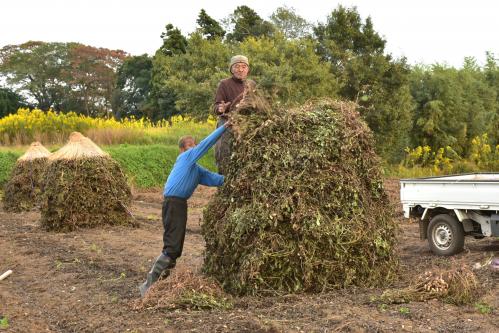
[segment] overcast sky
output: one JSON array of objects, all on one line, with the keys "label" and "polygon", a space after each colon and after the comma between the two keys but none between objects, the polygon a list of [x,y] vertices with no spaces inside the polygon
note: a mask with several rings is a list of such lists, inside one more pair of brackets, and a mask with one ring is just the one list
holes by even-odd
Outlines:
[{"label": "overcast sky", "polygon": [[183,0],[170,1],[166,0],[90,0],[78,1],[56,0],[5,0],[1,2],[0,37],[0,47],[10,44],[18,44],[31,40],[54,42],[78,42],[92,46],[123,50],[134,55],[146,53],[152,55],[162,44],[160,36],[166,24],[171,23],[181,29],[185,35],[196,29],[196,18],[203,7],[211,17],[220,20],[228,16],[238,5],[246,5],[253,9],[263,18],[267,19],[276,8],[286,5],[295,9],[296,13],[312,23],[325,22],[328,15],[340,4],[349,7],[356,6],[363,19],[371,15],[375,30],[387,40],[386,51],[397,57],[406,56],[410,64],[421,63],[430,64],[438,62],[461,68],[465,56],[474,56],[482,66],[485,59],[485,51],[491,51],[499,58],[499,2],[492,0],[455,1],[449,0],[351,0],[337,1],[303,0],[205,1]]}]

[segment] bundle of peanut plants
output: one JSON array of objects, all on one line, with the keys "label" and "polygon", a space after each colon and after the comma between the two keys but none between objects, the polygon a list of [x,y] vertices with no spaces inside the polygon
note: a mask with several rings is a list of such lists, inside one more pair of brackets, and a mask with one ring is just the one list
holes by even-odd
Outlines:
[{"label": "bundle of peanut plants", "polygon": [[380,161],[375,153],[372,133],[360,118],[355,104],[327,99],[319,99],[293,109],[270,108],[258,92],[250,91],[232,114],[233,150],[224,184],[205,209],[202,228],[206,244],[204,271],[219,281],[226,291],[235,294],[318,292],[354,285],[363,286],[379,286],[389,281],[396,275],[397,259],[394,250],[396,228],[390,204],[384,190],[380,169]]}]

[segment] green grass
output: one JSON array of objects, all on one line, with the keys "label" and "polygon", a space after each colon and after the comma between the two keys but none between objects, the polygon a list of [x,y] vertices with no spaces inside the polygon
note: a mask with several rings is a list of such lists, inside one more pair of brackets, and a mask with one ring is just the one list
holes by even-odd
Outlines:
[{"label": "green grass", "polygon": [[491,314],[493,311],[493,307],[485,303],[480,302],[476,302],[474,306],[477,311],[481,314]]},{"label": "green grass", "polygon": [[0,329],[5,329],[9,328],[9,323],[8,318],[0,315]]},{"label": "green grass", "polygon": [[[148,146],[136,145],[124,145],[103,147],[103,149],[111,155],[122,167],[127,177],[133,185],[141,188],[145,188],[163,186],[179,153],[178,145],[163,145],[157,144]],[[216,171],[213,151],[211,149],[198,163],[212,171]]]},{"label": "green grass", "polygon": [[[119,163],[126,175],[130,183],[137,187],[142,188],[159,187],[163,186],[179,153],[178,145],[173,144],[133,145],[123,144],[122,145],[102,146],[103,150],[107,152]],[[6,183],[10,176],[11,171],[18,157],[22,155],[27,148],[12,148],[12,150],[2,147],[0,150],[0,186],[2,187]],[[213,148],[200,160],[200,164],[212,171],[216,171]],[[48,148],[52,151],[56,150],[58,146]]]},{"label": "green grass", "polygon": [[406,315],[410,314],[410,309],[407,307],[400,307],[399,309],[399,313],[402,314]]},{"label": "green grass", "polygon": [[[173,122],[171,127],[155,128],[150,128],[143,130],[132,131],[126,128],[122,129],[108,129],[94,130],[92,137],[95,142],[118,162],[123,169],[130,183],[135,187],[146,188],[163,186],[179,153],[178,140],[181,136],[192,135],[198,142],[210,134],[215,129],[215,123],[210,121],[201,123],[190,121]],[[17,159],[27,150],[29,146],[0,146],[0,190],[8,180]],[[216,171],[213,148],[198,163],[212,171]],[[63,143],[57,143],[46,146],[52,153],[61,147]],[[134,143],[120,144],[106,144],[106,142],[124,142],[133,142]]]},{"label": "green grass", "polygon": [[[193,123],[188,123],[181,126],[174,126],[166,130],[162,128],[158,128],[148,129],[146,132],[147,140],[151,141],[149,142],[145,141],[144,143],[156,143],[177,146],[179,138],[183,136],[189,135],[195,138],[196,142],[199,142],[210,134],[215,129],[215,125],[202,123],[201,124]],[[138,141],[139,144],[143,142]]]},{"label": "green grass", "polygon": [[9,151],[4,149],[0,149],[0,185],[4,185],[10,177],[11,171],[16,161],[22,154],[22,152],[18,151]]},{"label": "green grass", "polygon": [[[163,186],[179,153],[177,143],[178,137],[191,133],[198,141],[210,133],[207,127],[194,127],[183,129],[177,128],[174,135],[167,135],[159,129],[154,129],[148,133],[148,140],[163,143],[149,144],[137,144],[101,145],[102,149],[109,153],[122,167],[129,181],[133,186],[141,188],[159,187]],[[4,147],[0,148],[0,189],[6,183],[17,158],[24,153],[28,146]],[[384,177],[413,178],[435,176],[443,173],[437,173],[431,168],[414,167],[408,168],[398,165],[389,165],[383,164]],[[213,148],[199,161],[201,165],[212,171],[216,171]],[[479,170],[457,166],[452,173],[475,172]],[[53,153],[63,145],[58,144],[47,147]]]}]

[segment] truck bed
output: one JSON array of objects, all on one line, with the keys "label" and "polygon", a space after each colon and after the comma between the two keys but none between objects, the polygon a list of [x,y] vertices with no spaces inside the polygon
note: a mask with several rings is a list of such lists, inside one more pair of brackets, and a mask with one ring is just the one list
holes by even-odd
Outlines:
[{"label": "truck bed", "polygon": [[404,216],[408,218],[411,208],[418,206],[425,208],[431,208],[442,207],[448,209],[482,210],[495,211],[499,211],[499,173],[474,173],[468,174],[456,175],[400,180],[400,196],[404,211]]}]

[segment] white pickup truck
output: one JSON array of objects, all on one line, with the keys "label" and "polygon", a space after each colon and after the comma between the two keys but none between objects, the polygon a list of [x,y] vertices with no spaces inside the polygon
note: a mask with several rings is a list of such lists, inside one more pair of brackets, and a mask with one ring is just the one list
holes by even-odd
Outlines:
[{"label": "white pickup truck", "polygon": [[438,255],[450,256],[459,252],[463,249],[465,236],[472,236],[479,238],[494,236],[499,236],[499,173],[476,173],[468,174],[400,180],[400,196],[405,218],[416,217],[420,218],[419,222],[420,238],[428,240],[431,251]]}]

